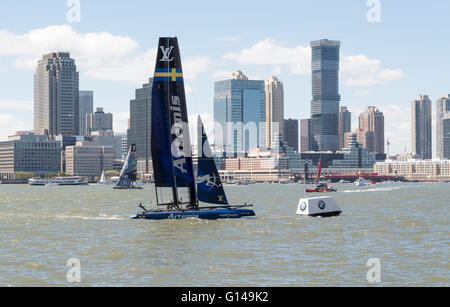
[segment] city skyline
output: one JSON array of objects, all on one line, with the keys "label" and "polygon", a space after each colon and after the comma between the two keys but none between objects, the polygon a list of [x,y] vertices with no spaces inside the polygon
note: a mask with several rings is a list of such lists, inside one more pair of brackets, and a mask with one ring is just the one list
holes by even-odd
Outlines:
[{"label": "city skyline", "polygon": [[[443,14],[450,5],[444,2],[433,8],[417,3],[408,3],[408,16],[400,21],[395,17],[406,9],[403,4],[383,2],[381,23],[370,23],[366,18],[368,8],[365,1],[356,4],[322,1],[312,4],[286,1],[270,13],[279,26],[272,29],[255,18],[253,13],[246,20],[243,13],[251,4],[242,4],[242,11],[232,12],[242,17],[240,27],[230,24],[213,13],[201,22],[182,29],[182,16],[197,16],[195,10],[206,5],[211,9],[232,10],[238,5],[232,0],[226,5],[201,2],[187,6],[183,5],[173,13],[180,18],[164,27],[141,31],[147,24],[158,24],[162,19],[152,13],[148,21],[139,11],[139,22],[121,27],[107,21],[118,19],[115,14],[122,14],[123,20],[131,20],[130,11],[121,4],[112,4],[101,1],[90,3],[83,1],[81,23],[71,23],[66,20],[67,6],[63,3],[48,1],[40,4],[8,3],[2,5],[1,18],[5,23],[0,26],[0,80],[4,86],[0,93],[1,118],[0,139],[4,140],[18,130],[32,130],[32,88],[24,85],[31,79],[30,72],[44,52],[67,51],[74,55],[80,74],[80,89],[94,89],[97,103],[112,111],[118,132],[125,132],[129,115],[128,106],[134,90],[151,77],[155,44],[160,33],[172,32],[178,35],[186,55],[185,67],[188,90],[188,102],[193,116],[197,113],[213,114],[213,83],[236,69],[241,69],[252,79],[261,79],[274,74],[285,84],[286,118],[307,118],[310,111],[310,60],[309,41],[325,38],[342,41],[341,55],[342,73],[341,104],[348,106],[352,113],[359,114],[368,105],[375,105],[386,114],[386,138],[391,140],[391,153],[403,153],[405,145],[410,152],[410,119],[401,113],[410,112],[410,101],[422,93],[427,94],[433,102],[449,91],[445,76],[433,71],[437,64],[446,72],[445,50],[448,42],[440,40],[449,24]],[[96,15],[102,6],[112,6],[120,13],[109,13],[104,16]],[[415,19],[425,16],[433,17],[427,25],[415,25]],[[97,39],[98,45],[94,51],[86,47],[92,38]],[[269,10],[262,5],[255,12],[269,15]],[[316,20],[325,7],[328,12],[325,19]],[[418,33],[422,39],[422,45],[413,44]],[[42,37],[60,37],[60,40],[43,41]],[[17,18],[16,14],[25,12],[29,19]],[[425,50],[430,56],[427,61],[421,60]],[[89,61],[90,56],[95,60],[105,57],[108,61]],[[244,25],[252,23],[256,26],[249,29]],[[431,80],[425,80],[422,75],[429,75]],[[439,43],[440,48],[428,48]],[[292,14],[298,18],[287,18]]]}]

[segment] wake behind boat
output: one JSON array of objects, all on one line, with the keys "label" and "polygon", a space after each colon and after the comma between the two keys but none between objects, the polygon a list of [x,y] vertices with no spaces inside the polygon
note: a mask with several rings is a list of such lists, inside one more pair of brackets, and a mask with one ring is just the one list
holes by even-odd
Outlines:
[{"label": "wake behind boat", "polygon": [[[160,38],[152,90],[151,125],[152,158],[154,171],[157,205],[166,208],[159,210],[147,210],[144,206],[139,206],[145,211],[136,216],[135,219],[148,219],[152,220],[197,218],[198,219],[213,219],[236,218],[255,216],[254,211],[245,208],[249,205],[235,206],[229,205],[217,168],[211,154],[210,146],[199,117],[199,147],[198,180],[195,179],[192,158],[182,65],[177,38]],[[198,202],[203,202],[214,206],[208,207],[200,207]]]}]

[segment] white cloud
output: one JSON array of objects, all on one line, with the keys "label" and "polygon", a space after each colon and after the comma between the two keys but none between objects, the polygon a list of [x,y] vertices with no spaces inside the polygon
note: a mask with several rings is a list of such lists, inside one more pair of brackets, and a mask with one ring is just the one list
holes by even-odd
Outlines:
[{"label": "white cloud", "polygon": [[308,47],[299,46],[291,49],[283,46],[275,40],[267,39],[257,43],[251,47],[242,50],[238,53],[229,53],[224,55],[224,59],[235,61],[241,64],[270,65],[287,66],[289,71],[294,74],[309,74],[311,71],[311,49]]},{"label": "white cloud", "polygon": [[13,116],[9,114],[0,114],[0,141],[8,140],[8,136],[14,135],[18,131],[29,130],[32,128],[26,123],[18,120]]},{"label": "white cloud", "polygon": [[[292,48],[285,47],[275,40],[271,39],[267,39],[257,43],[250,47],[237,52],[225,54],[223,58],[227,60],[234,61],[240,64],[255,65],[268,65],[273,66],[273,71],[279,74],[284,69],[293,74],[306,75],[311,73],[311,48],[308,46],[299,46]],[[405,73],[400,69],[387,69],[382,67],[380,59],[371,59],[364,55],[360,55],[348,56],[341,54],[341,69],[342,77],[346,79],[345,84],[351,86],[360,86],[365,87],[382,84],[389,81],[398,80],[405,77]]]},{"label": "white cloud", "polygon": [[217,79],[221,80],[229,78],[232,74],[232,71],[226,70],[216,70],[212,75],[213,78],[217,80]]},{"label": "white cloud", "polygon": [[[76,63],[79,71],[83,74],[94,79],[130,82],[134,84],[140,84],[147,81],[154,69],[156,54],[156,48],[141,51],[138,43],[130,37],[117,35],[105,32],[97,32],[81,34],[77,32],[69,25],[51,26],[41,29],[33,30],[25,34],[15,34],[6,30],[0,30],[0,56],[15,56],[14,62],[14,68],[33,71],[44,53],[59,51],[70,52]],[[187,58],[184,62],[188,72],[187,78],[195,78],[198,73],[205,72],[211,69],[212,59],[205,57]]]},{"label": "white cloud", "polygon": [[0,109],[3,110],[7,109],[8,110],[26,111],[30,111],[33,110],[34,104],[33,106],[33,101],[23,100],[0,100]]}]

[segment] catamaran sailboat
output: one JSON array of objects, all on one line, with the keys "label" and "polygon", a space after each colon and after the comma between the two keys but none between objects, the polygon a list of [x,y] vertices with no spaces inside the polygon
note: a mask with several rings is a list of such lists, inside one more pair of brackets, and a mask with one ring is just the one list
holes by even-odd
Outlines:
[{"label": "catamaran sailboat", "polygon": [[[198,174],[197,181],[194,176],[188,120],[182,66],[177,38],[160,38],[152,92],[151,125],[152,158],[154,171],[157,205],[164,209],[158,210],[148,210],[141,205],[144,212],[137,215],[134,219],[149,219],[153,220],[194,218],[207,219],[237,218],[255,216],[252,210],[245,208],[249,205],[235,206],[229,205],[223,186],[212,155],[207,137],[200,119],[199,120],[199,153]],[[207,207],[199,207],[199,201],[212,205]]]},{"label": "catamaran sailboat", "polygon": [[126,159],[120,175],[120,178],[117,184],[114,188],[119,190],[128,189],[143,189],[143,187],[136,186],[137,176],[137,168],[136,149],[136,145],[132,144]]}]

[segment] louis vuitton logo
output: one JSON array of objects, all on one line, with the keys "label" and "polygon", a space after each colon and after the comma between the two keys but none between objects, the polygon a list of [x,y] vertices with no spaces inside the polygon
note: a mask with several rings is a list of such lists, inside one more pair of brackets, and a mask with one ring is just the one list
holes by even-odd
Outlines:
[{"label": "louis vuitton logo", "polygon": [[173,61],[174,57],[170,58],[170,56],[174,48],[173,46],[169,47],[160,46],[161,50],[163,54],[162,60],[161,58],[160,61],[163,62],[169,62]]}]

